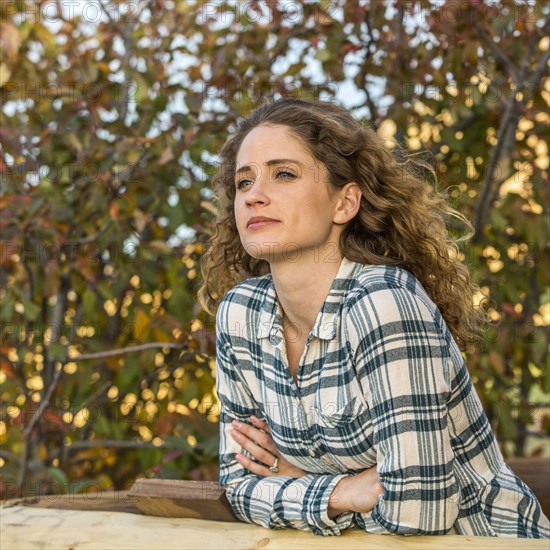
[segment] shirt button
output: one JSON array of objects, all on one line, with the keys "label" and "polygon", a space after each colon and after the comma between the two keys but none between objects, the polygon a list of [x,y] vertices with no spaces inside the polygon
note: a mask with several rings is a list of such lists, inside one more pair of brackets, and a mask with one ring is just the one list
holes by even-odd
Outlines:
[{"label": "shirt button", "polygon": [[315,451],[313,449],[309,449],[308,452],[308,453],[311,457],[315,457],[316,455]]}]

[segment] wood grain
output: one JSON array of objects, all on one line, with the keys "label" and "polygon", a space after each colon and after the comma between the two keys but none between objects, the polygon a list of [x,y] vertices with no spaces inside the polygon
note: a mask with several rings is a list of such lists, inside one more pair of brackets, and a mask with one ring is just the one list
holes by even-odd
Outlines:
[{"label": "wood grain", "polygon": [[216,482],[204,481],[171,480],[153,479],[138,479],[128,493],[128,497],[134,505],[147,515],[183,518],[205,519],[218,521],[233,522],[238,521],[234,515],[227,499],[223,488]]},{"label": "wood grain", "polygon": [[144,514],[127,496],[127,491],[108,491],[104,490],[100,492],[92,494],[76,494],[50,495],[32,496],[9,500],[4,503],[10,506],[18,505],[36,508],[44,508],[89,511],[108,511],[125,512],[137,514]]},{"label": "wood grain", "polygon": [[510,539],[451,535],[443,536],[421,536],[373,535],[357,529],[345,530],[339,537],[322,537],[298,530],[269,530],[259,526],[235,522],[218,522],[205,520],[152,517],[120,512],[60,510],[19,506],[0,507],[1,526],[0,535],[0,549],[5,550],[27,550],[34,547],[49,550],[71,549],[86,550],[111,549],[115,550],[186,549],[216,550],[253,549],[286,550],[343,550],[354,549],[383,550],[471,550],[549,550],[549,540]]}]

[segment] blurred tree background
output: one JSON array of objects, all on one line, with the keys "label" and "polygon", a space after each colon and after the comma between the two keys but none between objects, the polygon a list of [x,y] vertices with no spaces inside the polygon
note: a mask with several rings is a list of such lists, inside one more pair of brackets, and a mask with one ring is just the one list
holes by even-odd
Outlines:
[{"label": "blurred tree background", "polygon": [[13,1],[1,2],[1,236],[0,491],[2,495],[72,492],[127,487],[139,475],[194,479],[217,479],[218,409],[214,388],[214,323],[196,304],[198,264],[215,212],[208,184],[217,167],[217,152],[236,122],[267,97],[289,96],[341,102],[392,142],[397,141],[434,165],[440,187],[475,225],[474,237],[461,252],[490,301],[489,312],[496,324],[488,329],[484,344],[467,350],[467,363],[506,456],[548,454],[550,380],[547,353],[550,304],[548,260],[548,134],[550,86],[547,71],[550,48],[548,3],[513,0],[302,1],[194,2],[181,0],[127,1]]}]

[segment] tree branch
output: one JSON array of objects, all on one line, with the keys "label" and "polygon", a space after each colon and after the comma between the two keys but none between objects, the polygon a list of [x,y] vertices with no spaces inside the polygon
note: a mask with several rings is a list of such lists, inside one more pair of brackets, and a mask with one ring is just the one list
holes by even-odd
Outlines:
[{"label": "tree branch", "polygon": [[[28,278],[29,288],[29,300],[32,301],[34,296],[35,291],[35,287],[33,274],[31,269],[27,261],[27,255],[23,252],[21,255],[21,262],[24,268]],[[28,242],[27,237],[24,233],[22,244],[22,249],[24,252],[27,248],[27,244]]]},{"label": "tree branch", "polygon": [[95,242],[98,238],[102,236],[112,225],[112,221],[108,221],[103,227],[93,234],[88,236],[75,239],[70,239],[62,245],[65,246],[68,244],[74,245],[75,244],[87,244]]},{"label": "tree branch", "polygon": [[375,129],[378,129],[379,123],[378,124],[379,114],[370,94],[368,87],[367,76],[368,78],[368,61],[371,56],[371,52],[370,48],[374,41],[372,37],[373,35],[371,28],[370,11],[366,9],[364,16],[364,21],[366,26],[369,39],[367,41],[362,38],[365,50],[365,58],[360,71],[360,75],[362,83],[366,96],[366,101],[370,112],[371,120]]},{"label": "tree branch", "polygon": [[498,48],[493,40],[479,21],[475,19],[474,25],[493,54],[506,68],[515,85],[519,88],[521,82],[521,78],[515,65],[505,53]]},{"label": "tree branch", "polygon": [[61,376],[63,372],[63,364],[55,372],[53,377],[39,405],[29,423],[25,428],[23,435],[23,451],[20,466],[20,470],[18,478],[18,483],[19,491],[22,491],[26,478],[28,458],[30,443],[32,432],[39,420],[48,404]]},{"label": "tree branch", "polygon": [[160,445],[156,445],[151,442],[143,442],[119,440],[108,440],[110,439],[100,440],[93,439],[89,440],[79,441],[65,446],[65,450],[68,451],[101,447],[130,449],[143,448],[173,448],[165,444]]},{"label": "tree branch", "polygon": [[78,355],[69,359],[69,361],[74,362],[93,359],[99,359],[116,356],[123,354],[152,349],[164,348],[181,349],[185,347],[185,344],[181,344],[168,342],[160,343],[162,342],[151,342],[143,344],[101,352],[96,352]]},{"label": "tree branch", "polygon": [[500,182],[494,185],[494,182],[497,169],[503,156],[504,151],[509,148],[509,144],[513,144],[517,122],[519,118],[518,107],[519,103],[516,99],[516,93],[512,92],[510,97],[499,129],[496,146],[492,150],[484,180],[479,197],[474,219],[474,235],[472,239],[473,244],[478,243],[481,237],[486,217],[487,216],[492,202],[491,199],[495,194],[494,187],[498,191],[502,177],[499,178]]},{"label": "tree branch", "polygon": [[19,464],[21,464],[22,460],[22,458],[15,454],[8,451],[5,451],[0,449],[0,458],[13,462],[15,462]]},{"label": "tree branch", "polygon": [[[497,175],[497,170],[503,159],[511,157],[513,150],[515,138],[515,134],[521,113],[520,107],[525,105],[528,99],[524,93],[522,99],[517,99],[517,94],[522,88],[521,83],[526,80],[529,67],[529,62],[539,37],[536,34],[530,41],[526,52],[522,59],[520,74],[517,75],[518,81],[515,85],[515,90],[512,90],[499,129],[496,145],[492,151],[476,209],[474,220],[474,235],[472,239],[473,244],[480,242],[485,221],[492,205],[496,199],[502,182],[507,178],[508,174]],[[550,52],[546,51],[540,60],[533,74],[533,80],[529,90],[534,93],[544,73],[547,63],[550,58]]]}]

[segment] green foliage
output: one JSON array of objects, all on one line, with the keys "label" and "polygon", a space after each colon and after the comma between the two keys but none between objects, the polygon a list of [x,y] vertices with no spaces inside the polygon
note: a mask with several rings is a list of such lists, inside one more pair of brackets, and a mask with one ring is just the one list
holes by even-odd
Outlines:
[{"label": "green foliage", "polygon": [[0,64],[2,205],[0,275],[2,281],[0,391],[2,401],[0,491],[8,497],[20,486],[25,493],[85,491],[91,486],[123,488],[139,475],[216,479],[218,403],[214,394],[214,323],[196,306],[197,264],[210,229],[209,179],[216,169],[216,154],[238,117],[251,111],[264,97],[338,98],[390,139],[431,154],[439,182],[457,208],[476,223],[474,242],[461,251],[490,300],[490,313],[499,324],[488,329],[485,345],[468,350],[467,360],[478,390],[506,453],[538,453],[544,449],[529,432],[550,428],[540,406],[547,405],[550,386],[547,359],[549,313],[547,187],[548,80],[543,79],[548,57],[548,5],[504,0],[498,3],[414,0],[389,6],[382,2],[190,2],[184,1],[100,2],[92,9],[54,15],[52,2],[13,2],[0,13],[3,58]]}]

